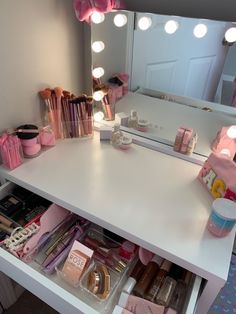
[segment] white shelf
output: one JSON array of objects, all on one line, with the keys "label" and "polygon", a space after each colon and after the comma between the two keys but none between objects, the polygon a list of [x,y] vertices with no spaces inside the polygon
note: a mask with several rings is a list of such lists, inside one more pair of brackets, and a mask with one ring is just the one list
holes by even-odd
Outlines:
[{"label": "white shelf", "polygon": [[205,228],[210,211],[212,200],[210,196],[196,178],[201,167],[182,160],[134,145],[130,151],[115,150],[109,143],[100,143],[96,134],[94,140],[66,140],[59,142],[57,146],[43,153],[38,157],[27,162],[13,171],[7,171],[1,168],[0,175],[50,200],[63,206],[101,226],[109,229],[171,261],[176,263],[198,275],[209,280],[217,278],[223,285],[227,277],[234,237],[234,231],[229,237],[218,239],[211,236]]}]

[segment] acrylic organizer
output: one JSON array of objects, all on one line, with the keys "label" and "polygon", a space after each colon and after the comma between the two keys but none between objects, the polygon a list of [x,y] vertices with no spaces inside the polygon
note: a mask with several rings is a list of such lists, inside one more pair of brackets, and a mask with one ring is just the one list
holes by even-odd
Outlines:
[{"label": "acrylic organizer", "polygon": [[115,103],[111,103],[110,101],[110,103],[105,99],[103,99],[102,102],[102,106],[104,114],[104,119],[107,121],[111,121],[115,120]]},{"label": "acrylic organizer", "polygon": [[136,245],[134,250],[131,254],[125,255],[125,252],[121,248],[122,244],[115,241],[104,235],[104,233],[92,226],[84,234],[80,240],[81,243],[87,247],[93,250],[93,255],[88,265],[82,274],[79,281],[74,285],[63,271],[64,261],[56,268],[59,278],[76,289],[80,289],[86,299],[90,302],[96,302],[106,308],[109,305],[113,295],[120,284],[126,277],[127,272],[133,263],[136,255]]},{"label": "acrylic organizer", "polygon": [[64,138],[89,138],[93,136],[93,120],[92,118],[90,119],[82,120],[68,121],[64,121],[62,124],[63,139]]},{"label": "acrylic organizer", "polygon": [[48,121],[51,125],[55,134],[56,139],[62,138],[87,137],[91,137],[93,133],[93,124],[92,120],[93,112],[93,98],[85,95],[76,98],[74,95],[67,91],[66,91],[59,87],[52,89],[46,89],[39,92],[40,96],[44,101],[47,111],[47,117]]},{"label": "acrylic organizer", "polygon": [[4,166],[5,167],[10,170],[14,169],[19,166],[23,163],[23,153],[21,143],[19,139],[16,135],[4,133],[0,138],[0,149],[1,159]]}]

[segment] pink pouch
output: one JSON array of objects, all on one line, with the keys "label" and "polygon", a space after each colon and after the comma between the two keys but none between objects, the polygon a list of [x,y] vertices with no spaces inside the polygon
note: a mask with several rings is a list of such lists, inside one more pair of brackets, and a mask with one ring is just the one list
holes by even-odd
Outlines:
[{"label": "pink pouch", "polygon": [[211,145],[211,148],[213,152],[219,153],[226,148],[229,153],[231,159],[233,159],[236,151],[236,140],[231,138],[227,135],[227,130],[228,132],[229,127],[224,127],[219,131],[218,132],[216,137],[214,140]]},{"label": "pink pouch", "polygon": [[214,198],[224,197],[229,198],[229,191],[226,193],[227,189],[232,193],[236,193],[236,164],[230,159],[226,156],[222,155],[223,154],[212,153],[205,162],[203,166],[198,175],[198,178],[203,184]]}]

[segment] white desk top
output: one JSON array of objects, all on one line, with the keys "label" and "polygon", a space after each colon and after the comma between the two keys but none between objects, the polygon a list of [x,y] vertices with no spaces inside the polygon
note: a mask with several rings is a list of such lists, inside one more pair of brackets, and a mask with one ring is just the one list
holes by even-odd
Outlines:
[{"label": "white desk top", "polygon": [[148,134],[155,138],[155,137],[162,138],[170,142],[174,143],[177,130],[180,126],[190,127],[194,129],[194,131],[198,133],[199,139],[195,151],[200,154],[207,156],[211,153],[210,146],[217,133],[222,128],[220,127],[231,125],[236,123],[236,118],[219,112],[207,112],[199,109],[176,103],[136,93],[129,92],[126,96],[121,99],[116,105],[116,112],[125,112],[126,114],[130,114],[131,109],[137,110],[139,118],[148,119],[152,125],[156,125],[160,128],[150,128],[148,133],[142,135],[146,136]]},{"label": "white desk top", "polygon": [[96,133],[95,138],[91,140],[66,140],[59,142],[57,146],[43,153],[38,157],[28,161],[18,168],[12,171],[7,171],[0,167],[0,175],[53,201],[121,235],[186,268],[207,279],[215,277],[223,282],[227,277],[234,237],[234,231],[229,237],[218,239],[213,237],[205,229],[211,206],[212,198],[196,178],[200,168],[199,166],[158,152],[134,145],[128,152],[115,149],[108,143],[100,143]]}]

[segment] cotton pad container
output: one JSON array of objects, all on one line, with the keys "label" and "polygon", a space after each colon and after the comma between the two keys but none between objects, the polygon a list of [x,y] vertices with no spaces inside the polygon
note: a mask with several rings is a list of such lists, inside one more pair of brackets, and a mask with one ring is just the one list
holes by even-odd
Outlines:
[{"label": "cotton pad container", "polygon": [[222,198],[218,198],[213,202],[212,207],[212,209],[207,225],[208,230],[214,235],[218,237],[223,237],[228,235],[231,231],[235,225],[236,221],[236,203],[228,199]]}]

